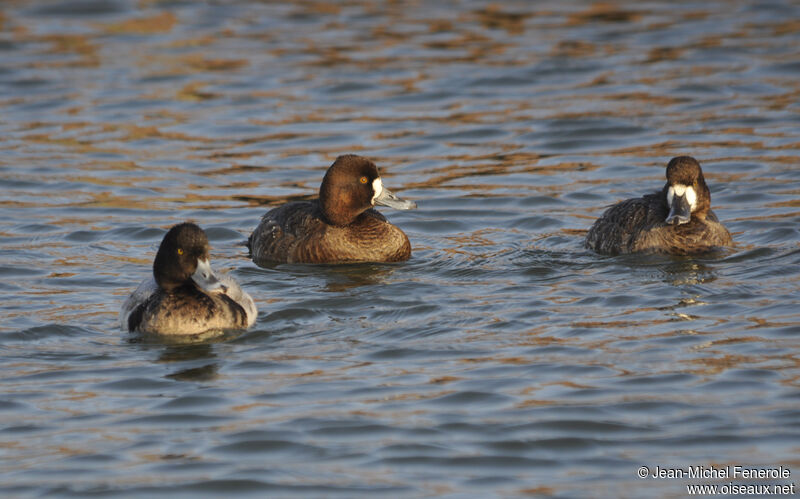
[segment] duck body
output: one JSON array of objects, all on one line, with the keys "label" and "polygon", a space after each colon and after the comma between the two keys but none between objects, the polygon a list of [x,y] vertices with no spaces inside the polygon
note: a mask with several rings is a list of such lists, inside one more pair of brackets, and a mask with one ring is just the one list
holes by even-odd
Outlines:
[{"label": "duck body", "polygon": [[402,200],[385,188],[374,164],[366,158],[353,155],[345,155],[338,158],[326,173],[321,186],[319,200],[290,202],[267,212],[248,240],[251,257],[256,264],[263,266],[273,263],[320,263],[331,264],[365,262],[396,262],[408,260],[411,254],[410,241],[403,231],[387,221],[385,217],[373,208],[376,204],[400,209],[416,208],[416,203]]},{"label": "duck body", "polygon": [[683,156],[672,159],[667,168],[667,183],[662,190],[642,197],[625,200],[608,208],[589,230],[585,240],[586,247],[602,254],[618,254],[644,252],[680,255],[691,255],[704,253],[733,244],[730,234],[710,207],[710,194],[698,162],[691,157]]},{"label": "duck body", "polygon": [[[255,305],[251,297],[240,289],[237,283],[227,276],[220,276],[220,282],[229,283],[225,292],[210,293],[192,285],[185,285],[168,292],[158,287],[152,278],[146,279],[126,301],[121,314],[121,327],[130,332],[163,335],[188,335],[197,334],[213,329],[241,329],[250,327],[255,321],[257,313]],[[236,296],[237,288],[241,295]]]},{"label": "duck body", "polygon": [[179,224],[171,229],[164,238],[155,259],[153,276],[145,279],[123,304],[120,314],[120,325],[123,330],[145,334],[168,335],[192,335],[215,329],[240,329],[249,327],[255,322],[257,315],[256,306],[249,294],[244,291],[232,277],[214,272],[208,261],[208,243],[204,232],[194,224]]},{"label": "duck body", "polygon": [[271,262],[298,263],[398,262],[408,260],[411,254],[410,241],[404,232],[387,221],[385,217],[374,209],[367,209],[348,225],[338,226],[328,223],[324,217],[318,200],[292,202],[267,212],[249,240],[253,261],[258,265],[265,265]]},{"label": "duck body", "polygon": [[664,222],[669,212],[662,191],[641,197],[625,200],[607,209],[591,228],[586,238],[586,247],[602,254],[619,254],[643,252],[685,255],[704,253],[717,248],[732,245],[732,239],[729,232],[718,220],[711,210],[704,220],[695,219],[686,224],[672,225]]}]

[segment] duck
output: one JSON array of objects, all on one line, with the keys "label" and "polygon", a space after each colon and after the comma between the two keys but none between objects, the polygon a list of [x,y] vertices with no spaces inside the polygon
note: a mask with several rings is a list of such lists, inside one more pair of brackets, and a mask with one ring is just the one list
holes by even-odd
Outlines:
[{"label": "duck", "polygon": [[645,252],[678,255],[696,255],[732,245],[733,241],[729,232],[711,209],[710,191],[705,181],[700,163],[692,156],[679,156],[671,159],[666,168],[666,183],[660,191],[620,202],[608,208],[589,230],[585,239],[585,247],[599,253],[612,255]]},{"label": "duck", "polygon": [[120,314],[120,326],[125,331],[145,334],[166,335],[195,335],[211,330],[243,329],[252,326],[256,321],[257,310],[253,299],[228,274],[219,274],[212,269],[209,259],[210,247],[206,233],[197,224],[186,222],[171,227],[165,235],[156,254],[153,264],[153,274],[142,282],[123,304]]},{"label": "duck", "polygon": [[307,201],[294,201],[272,209],[265,214],[247,242],[251,257],[255,264],[263,267],[275,263],[337,264],[363,262],[399,262],[409,260],[411,253],[410,241],[402,230],[390,222],[373,207],[383,206],[404,210],[417,208],[416,202],[401,199],[384,186],[376,165],[370,160],[362,156],[347,154],[338,157],[327,170],[320,186],[318,199]]}]

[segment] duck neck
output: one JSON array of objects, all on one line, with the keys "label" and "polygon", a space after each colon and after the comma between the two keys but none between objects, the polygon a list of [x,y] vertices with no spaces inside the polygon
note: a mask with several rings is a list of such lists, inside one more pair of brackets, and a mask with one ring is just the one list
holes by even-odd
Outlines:
[{"label": "duck neck", "polygon": [[321,189],[319,201],[322,213],[327,222],[336,226],[346,226],[353,222],[357,218],[360,213],[343,203],[337,201],[334,197],[326,195]]}]

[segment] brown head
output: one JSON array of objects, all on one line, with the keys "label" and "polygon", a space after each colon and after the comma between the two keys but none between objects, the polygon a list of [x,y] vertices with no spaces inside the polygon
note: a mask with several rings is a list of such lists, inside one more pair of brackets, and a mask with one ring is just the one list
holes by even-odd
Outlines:
[{"label": "brown head", "polygon": [[319,198],[323,214],[330,224],[340,226],[346,226],[353,222],[360,214],[376,205],[381,205],[401,209],[409,209],[416,208],[416,203],[400,199],[384,187],[375,164],[366,158],[355,155],[344,155],[337,158],[327,171],[320,187]]},{"label": "brown head", "polygon": [[691,222],[692,216],[704,221],[710,208],[710,192],[705,182],[700,164],[691,156],[680,156],[674,158],[668,163],[666,171],[667,182],[663,190],[669,210],[665,223],[678,225]]}]

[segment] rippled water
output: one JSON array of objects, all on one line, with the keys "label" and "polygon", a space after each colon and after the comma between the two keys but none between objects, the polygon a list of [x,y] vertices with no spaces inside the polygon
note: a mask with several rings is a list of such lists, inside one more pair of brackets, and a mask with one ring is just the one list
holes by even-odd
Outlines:
[{"label": "rippled water", "polygon": [[[3,495],[274,494],[278,496],[404,497],[684,495],[686,480],[637,478],[637,467],[739,464],[791,468],[793,482],[800,473],[800,313],[798,309],[800,201],[800,4],[788,1],[650,2],[388,2],[296,3],[6,0],[0,7],[0,470]],[[383,211],[412,240],[413,256],[406,264],[256,268],[243,243],[269,206],[314,196],[326,167],[341,153],[360,153],[376,160],[388,187],[420,205],[414,212]],[[187,344],[145,341],[118,331],[117,314],[124,297],[149,273],[154,252],[167,227],[188,218],[208,229],[215,268],[229,270],[254,297],[260,310],[257,326],[244,334]],[[715,210],[734,235],[736,247],[722,255],[691,259],[659,256],[602,257],[582,249],[584,232],[607,204],[659,188],[670,156],[695,155],[704,166]]]}]

